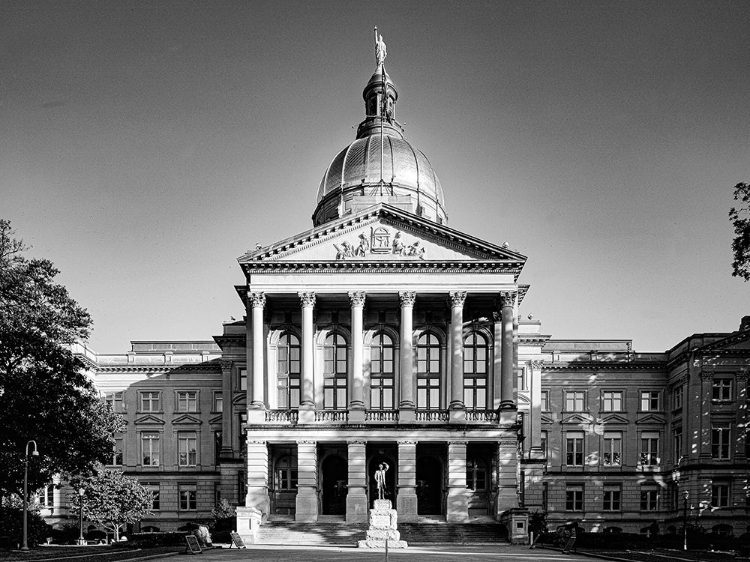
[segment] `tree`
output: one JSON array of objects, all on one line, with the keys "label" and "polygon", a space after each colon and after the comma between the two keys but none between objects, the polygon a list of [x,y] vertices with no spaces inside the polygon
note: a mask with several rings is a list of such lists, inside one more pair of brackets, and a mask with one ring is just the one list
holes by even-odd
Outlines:
[{"label": "tree", "polygon": [[71,345],[87,340],[92,323],[88,312],[69,296],[66,288],[53,281],[59,270],[47,259],[27,259],[23,254],[28,248],[16,238],[9,221],[0,219],[0,428],[0,497],[21,493],[22,488],[26,445],[29,440],[37,441],[39,456],[29,456],[29,492],[50,483],[54,474],[73,475],[91,472],[96,464],[106,462],[115,447],[114,433],[122,429],[122,419],[98,398],[92,382],[86,375],[84,363],[72,354]]},{"label": "tree", "polygon": [[115,541],[119,541],[119,532],[122,526],[135,523],[145,516],[151,514],[152,496],[151,491],[139,484],[137,479],[126,476],[118,470],[100,469],[93,475],[73,482],[74,489],[84,489],[83,496],[76,494],[70,495],[75,512],[80,514],[81,504],[83,505],[83,517],[105,527],[109,531],[113,532]]},{"label": "tree", "polygon": [[729,218],[734,228],[735,236],[732,243],[733,257],[733,270],[732,275],[743,278],[746,281],[750,281],[750,184],[744,183],[739,183],[735,186],[734,195],[734,200],[741,203],[739,207],[732,207],[729,212]]}]

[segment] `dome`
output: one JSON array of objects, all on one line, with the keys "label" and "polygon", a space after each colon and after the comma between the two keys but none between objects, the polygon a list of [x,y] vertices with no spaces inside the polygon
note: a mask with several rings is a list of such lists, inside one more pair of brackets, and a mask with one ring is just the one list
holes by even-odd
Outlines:
[{"label": "dome", "polygon": [[402,126],[395,120],[398,92],[382,65],[371,77],[362,93],[365,103],[365,119],[358,127],[356,140],[337,154],[324,173],[317,195],[317,206],[312,218],[316,226],[378,203],[386,203],[442,224],[448,222],[444,207],[444,196],[440,182],[431,164],[425,155],[404,138]]}]

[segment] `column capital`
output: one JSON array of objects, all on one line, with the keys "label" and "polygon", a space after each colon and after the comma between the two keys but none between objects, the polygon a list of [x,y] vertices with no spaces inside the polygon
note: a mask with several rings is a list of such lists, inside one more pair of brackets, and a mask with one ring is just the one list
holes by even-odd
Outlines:
[{"label": "column capital", "polygon": [[299,445],[316,445],[318,441],[314,440],[306,440],[302,439],[304,440],[296,440],[296,444]]},{"label": "column capital", "polygon": [[416,299],[416,292],[410,291],[400,291],[399,294],[400,304],[401,308],[409,307],[413,307]]},{"label": "column capital", "polygon": [[544,366],[544,361],[542,360],[531,360],[531,365],[534,370],[541,370]]},{"label": "column capital", "polygon": [[363,446],[367,444],[367,441],[364,439],[348,439],[347,442],[348,445],[361,445]]},{"label": "column capital", "polygon": [[700,376],[701,380],[709,380],[713,379],[714,375],[715,372],[713,367],[704,366],[702,370],[701,371]]},{"label": "column capital", "polygon": [[468,441],[462,440],[449,440],[448,443],[449,446],[466,446],[468,443]]},{"label": "column capital", "polygon": [[231,360],[222,359],[220,362],[221,366],[222,373],[226,373],[230,371],[233,363]]},{"label": "column capital", "polygon": [[513,290],[505,290],[499,292],[499,299],[501,308],[510,307],[514,307],[517,294],[517,291]]},{"label": "column capital", "polygon": [[399,439],[398,438],[397,443],[399,446],[404,445],[402,446],[415,445],[415,447],[418,443],[418,441],[413,439]]},{"label": "column capital", "polygon": [[316,300],[316,296],[314,292],[299,292],[298,295],[300,299],[301,305],[304,308],[311,308],[315,306]]},{"label": "column capital", "polygon": [[449,293],[449,297],[452,307],[463,307],[465,301],[467,296],[467,291],[452,291]]},{"label": "column capital", "polygon": [[250,304],[252,308],[261,308],[265,307],[266,301],[266,295],[262,292],[250,292],[247,297]]},{"label": "column capital", "polygon": [[736,380],[741,381],[747,381],[750,372],[750,368],[742,368],[738,369],[735,375]]},{"label": "column capital", "polygon": [[350,304],[352,308],[360,308],[364,306],[366,297],[366,293],[363,291],[352,291],[347,293],[350,300]]},{"label": "column capital", "polygon": [[266,440],[256,439],[251,439],[247,438],[247,444],[250,445],[256,445],[254,444],[261,445],[266,445],[267,441]]}]

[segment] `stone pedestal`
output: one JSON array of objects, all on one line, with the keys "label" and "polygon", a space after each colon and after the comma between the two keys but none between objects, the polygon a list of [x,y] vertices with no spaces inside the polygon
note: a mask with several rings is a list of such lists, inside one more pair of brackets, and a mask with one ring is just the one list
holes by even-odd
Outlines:
[{"label": "stone pedestal", "polygon": [[236,507],[237,532],[247,544],[255,544],[257,541],[257,536],[261,523],[262,518],[261,511],[253,507]]},{"label": "stone pedestal", "polygon": [[400,534],[397,530],[397,511],[392,508],[391,500],[374,500],[374,509],[371,509],[369,515],[369,528],[366,534],[365,540],[358,541],[358,547],[363,548],[385,548],[387,543],[388,548],[407,548],[407,542],[400,540]]},{"label": "stone pedestal", "polygon": [[500,523],[505,525],[508,530],[508,538],[512,544],[520,544],[524,545],[529,544],[528,527],[529,515],[528,510],[521,508],[515,508],[506,511],[500,515]]}]

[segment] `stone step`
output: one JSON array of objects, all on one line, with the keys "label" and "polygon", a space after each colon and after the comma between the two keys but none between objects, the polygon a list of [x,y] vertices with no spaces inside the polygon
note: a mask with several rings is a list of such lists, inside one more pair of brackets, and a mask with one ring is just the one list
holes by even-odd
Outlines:
[{"label": "stone step", "polygon": [[[365,539],[368,528],[367,524],[347,524],[343,521],[331,522],[301,523],[277,520],[267,522],[261,526],[258,535],[258,544],[275,545],[355,545],[361,540]],[[411,545],[418,544],[487,544],[508,543],[505,526],[495,523],[456,524],[444,523],[402,523],[398,525],[401,540]]]}]

